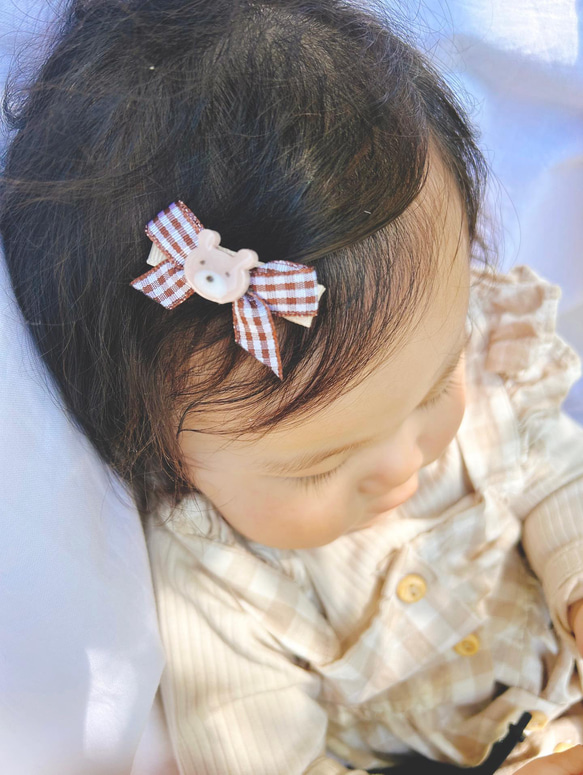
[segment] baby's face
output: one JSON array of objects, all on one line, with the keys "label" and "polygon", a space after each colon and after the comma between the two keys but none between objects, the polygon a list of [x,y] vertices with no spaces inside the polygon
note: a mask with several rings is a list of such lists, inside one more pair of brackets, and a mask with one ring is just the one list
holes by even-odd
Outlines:
[{"label": "baby's face", "polygon": [[392,511],[415,493],[420,469],[437,459],[453,439],[464,413],[464,371],[463,350],[467,339],[466,322],[469,293],[469,247],[459,208],[452,199],[445,217],[440,255],[441,277],[431,289],[432,296],[420,322],[403,340],[403,344],[358,385],[304,420],[280,424],[261,438],[245,437],[234,438],[193,432],[180,434],[181,446],[198,490],[205,494],[230,525],[252,541],[283,549],[309,548],[324,545],[351,531],[366,529],[380,520],[389,519]]}]

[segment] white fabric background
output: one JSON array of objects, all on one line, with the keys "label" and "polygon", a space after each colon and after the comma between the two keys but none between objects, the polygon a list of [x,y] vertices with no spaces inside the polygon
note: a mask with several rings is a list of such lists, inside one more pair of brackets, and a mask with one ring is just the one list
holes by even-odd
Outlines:
[{"label": "white fabric background", "polygon": [[[157,707],[150,711],[163,664],[145,547],[138,517],[124,491],[112,480],[46,388],[48,382],[23,327],[2,268],[0,277],[0,468],[3,477],[0,510],[0,771],[16,775],[65,775],[130,773],[134,775],[171,775],[173,769]],[[491,205],[502,220],[502,264],[528,263],[564,288],[560,325],[565,335],[583,352],[583,103],[583,0],[430,0],[397,4],[431,54],[453,72],[450,80],[467,88],[466,103],[483,132],[482,143],[499,181],[490,192]],[[46,32],[62,1],[0,0],[0,78],[4,75],[18,45],[25,62],[42,54]],[[580,382],[569,401],[568,410],[583,420],[583,393]]]},{"label": "white fabric background", "polygon": [[[35,353],[9,289],[4,263],[0,260],[0,469],[2,476],[0,511],[0,772],[9,775],[115,775],[129,773],[143,733],[147,730],[133,770],[134,775],[172,775],[176,770],[168,764],[163,726],[158,723],[157,707],[150,713],[163,666],[163,653],[159,638],[146,547],[137,513],[126,493],[107,472],[81,434],[68,422],[58,402],[47,390],[49,380]],[[26,58],[42,53],[42,39],[31,38],[31,31],[44,31],[54,11],[47,3],[17,1],[0,3],[0,64],[5,72],[16,43],[27,43]]]},{"label": "white fabric background", "polygon": [[2,493],[0,512],[0,772],[12,775],[69,775],[128,772],[150,710],[163,665],[159,641],[146,552],[137,514],[122,489],[116,486],[83,437],[68,423],[60,407],[50,399],[38,362],[11,297],[6,292],[7,281],[2,264],[0,283],[0,406]]}]

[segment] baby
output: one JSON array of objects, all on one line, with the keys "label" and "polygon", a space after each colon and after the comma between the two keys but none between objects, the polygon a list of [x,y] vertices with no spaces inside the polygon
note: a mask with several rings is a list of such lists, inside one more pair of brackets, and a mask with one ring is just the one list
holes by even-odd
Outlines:
[{"label": "baby", "polygon": [[[167,665],[160,688],[179,771],[188,775],[288,775],[357,772],[451,772],[483,763],[480,774],[563,775],[583,772],[583,662],[583,431],[559,409],[580,368],[578,357],[554,332],[558,291],[524,266],[502,276],[491,269],[480,217],[487,170],[466,115],[446,83],[381,9],[338,0],[79,0],[72,2],[52,51],[10,118],[16,131],[6,157],[0,204],[0,226],[13,287],[35,341],[73,417],[106,462],[129,484],[144,518]],[[528,721],[524,738],[502,762],[493,754],[511,725]]]}]

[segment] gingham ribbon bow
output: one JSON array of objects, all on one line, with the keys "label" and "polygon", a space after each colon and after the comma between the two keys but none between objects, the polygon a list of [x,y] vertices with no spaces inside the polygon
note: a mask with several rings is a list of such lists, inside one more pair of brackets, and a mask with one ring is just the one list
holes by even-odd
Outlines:
[{"label": "gingham ribbon bow", "polygon": [[[281,379],[283,375],[279,348],[273,318],[274,314],[308,326],[317,314],[319,298],[324,288],[318,285],[315,269],[305,265],[279,260],[256,266],[249,271],[249,286],[242,296],[232,302],[233,326],[237,343],[257,359],[269,367]],[[198,234],[205,228],[183,202],[177,201],[162,211],[146,225],[146,233],[154,244],[149,260],[155,267],[132,281],[131,285],[168,309],[173,309],[197,291],[186,278],[184,268],[186,259],[199,244]]]}]

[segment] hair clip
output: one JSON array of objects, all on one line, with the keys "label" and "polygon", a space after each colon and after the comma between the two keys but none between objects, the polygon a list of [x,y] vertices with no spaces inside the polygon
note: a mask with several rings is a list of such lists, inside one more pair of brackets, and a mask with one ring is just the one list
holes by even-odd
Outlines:
[{"label": "hair clip", "polygon": [[236,342],[257,359],[272,369],[279,378],[283,377],[279,348],[273,318],[274,314],[309,328],[317,312],[319,300],[325,288],[318,284],[315,270],[310,266],[279,260],[261,264],[255,251],[244,249],[234,252],[220,245],[220,236],[217,232],[205,229],[189,208],[180,200],[171,204],[147,224],[146,233],[154,243],[147,262],[154,268],[132,281],[131,285],[169,310],[182,303],[194,293],[219,304],[232,303],[233,323]]}]

